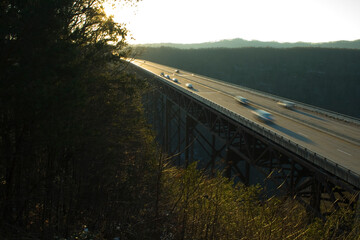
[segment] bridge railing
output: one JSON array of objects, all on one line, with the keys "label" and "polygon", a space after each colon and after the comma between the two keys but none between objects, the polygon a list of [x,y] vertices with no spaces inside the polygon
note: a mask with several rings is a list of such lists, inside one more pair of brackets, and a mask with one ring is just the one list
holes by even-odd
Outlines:
[{"label": "bridge railing", "polygon": [[273,131],[262,126],[216,103],[208,99],[198,95],[192,91],[183,88],[147,70],[142,68],[144,70],[155,76],[157,80],[159,80],[166,84],[170,85],[180,91],[189,96],[214,109],[237,122],[245,126],[272,141],[298,155],[324,170],[350,184],[356,187],[356,188],[360,188],[360,175],[318,154],[278,134]]}]

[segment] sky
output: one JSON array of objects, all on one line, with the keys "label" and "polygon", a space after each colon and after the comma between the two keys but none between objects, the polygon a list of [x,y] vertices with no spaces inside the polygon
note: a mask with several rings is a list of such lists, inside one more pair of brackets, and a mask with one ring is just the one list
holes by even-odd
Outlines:
[{"label": "sky", "polygon": [[113,8],[108,6],[104,9],[108,15],[113,15],[116,22],[123,23],[130,32],[133,39],[128,42],[133,44],[156,43],[191,43],[212,42],[227,39],[241,38],[247,40],[287,42],[323,42],[343,40],[355,40],[360,39],[360,0],[143,0],[134,6],[127,4],[118,4]]}]

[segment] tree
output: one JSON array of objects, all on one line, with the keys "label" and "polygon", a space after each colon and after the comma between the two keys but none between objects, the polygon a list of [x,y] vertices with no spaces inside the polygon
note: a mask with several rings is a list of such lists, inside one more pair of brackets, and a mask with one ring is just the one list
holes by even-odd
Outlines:
[{"label": "tree", "polygon": [[226,178],[219,172],[213,177],[209,177],[205,171],[197,169],[196,163],[192,163],[185,169],[168,166],[164,167],[162,176],[163,186],[159,219],[163,222],[163,239],[170,239],[358,239],[359,233],[359,220],[350,209],[340,209],[334,212],[324,221],[317,219],[312,222],[304,207],[298,202],[293,199],[284,197],[268,197],[259,186],[246,186]]},{"label": "tree", "polygon": [[[1,56],[0,65],[1,70],[0,77],[0,215],[0,238],[36,238],[49,239],[56,235],[67,237],[77,232],[86,224],[88,230],[106,237],[129,234],[142,235],[147,229],[137,230],[129,222],[142,222],[148,208],[144,208],[146,202],[151,200],[151,194],[146,190],[151,181],[152,156],[153,152],[152,139],[142,115],[140,99],[144,84],[122,70],[125,64],[120,57],[126,57],[128,53],[126,41],[127,31],[123,26],[114,22],[112,18],[106,16],[102,7],[103,0],[5,0],[0,3],[0,51]],[[141,229],[142,224],[135,225]]]}]

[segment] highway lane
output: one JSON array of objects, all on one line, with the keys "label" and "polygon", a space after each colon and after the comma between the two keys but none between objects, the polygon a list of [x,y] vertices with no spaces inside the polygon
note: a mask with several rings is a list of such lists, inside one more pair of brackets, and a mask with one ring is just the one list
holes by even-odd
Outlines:
[{"label": "highway lane", "polygon": [[[194,92],[199,95],[227,108],[228,109],[243,116],[248,119],[253,121],[316,153],[358,174],[360,174],[360,129],[359,125],[346,123],[317,113],[300,108],[289,110],[280,106],[272,99],[258,95],[241,88],[215,81],[211,79],[180,70],[180,73],[175,73],[174,68],[169,67],[146,61],[134,61],[135,64],[148,70],[158,75],[162,72],[169,74],[171,78],[175,77],[179,80],[178,84],[186,89],[185,83],[191,83],[194,87]],[[255,109],[263,109],[273,114],[275,118],[275,123],[262,123],[250,112]],[[233,97],[237,95],[243,96],[252,102],[247,106],[240,105]],[[177,84],[170,81],[169,79],[169,84]]]}]

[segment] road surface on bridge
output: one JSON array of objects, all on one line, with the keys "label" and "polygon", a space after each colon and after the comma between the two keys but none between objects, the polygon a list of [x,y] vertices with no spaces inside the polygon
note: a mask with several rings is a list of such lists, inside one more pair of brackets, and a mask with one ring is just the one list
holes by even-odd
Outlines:
[{"label": "road surface on bridge", "polygon": [[[253,121],[270,130],[330,160],[339,165],[360,175],[360,125],[339,120],[302,108],[296,107],[292,110],[282,107],[272,98],[250,91],[239,86],[239,87],[209,78],[190,73],[179,69],[178,73],[175,72],[175,68],[162,65],[147,61],[139,60],[133,60],[133,64],[145,69],[159,76],[161,72],[170,76],[170,78],[178,78],[178,83],[168,80],[169,84],[176,84],[183,87],[187,91],[191,91],[232,111],[248,119]],[[265,123],[258,120],[252,112],[257,109],[264,110],[271,113],[276,120],[272,123]],[[250,101],[250,105],[242,105],[233,98],[236,96],[241,96],[246,98]],[[193,85],[193,89],[189,89],[184,85],[189,82]]]}]

